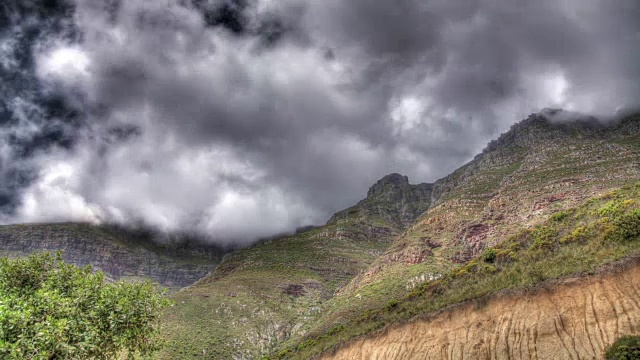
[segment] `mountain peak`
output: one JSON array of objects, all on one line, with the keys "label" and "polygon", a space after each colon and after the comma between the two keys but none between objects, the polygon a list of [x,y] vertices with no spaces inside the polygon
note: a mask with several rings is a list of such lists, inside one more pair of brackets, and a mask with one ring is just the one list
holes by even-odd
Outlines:
[{"label": "mountain peak", "polygon": [[380,195],[392,189],[397,189],[406,188],[410,187],[408,177],[397,173],[393,173],[383,177],[383,178],[377,181],[369,190],[366,197],[370,197]]},{"label": "mountain peak", "polygon": [[328,223],[332,223],[345,218],[358,214],[357,216],[365,215],[374,218],[383,219],[398,226],[402,227],[406,226],[417,218],[421,214],[428,209],[431,203],[431,196],[433,189],[433,184],[422,183],[415,185],[411,185],[407,176],[396,173],[392,173],[383,177],[374,184],[369,190],[366,198],[361,201],[356,205],[350,208],[334,214]]}]

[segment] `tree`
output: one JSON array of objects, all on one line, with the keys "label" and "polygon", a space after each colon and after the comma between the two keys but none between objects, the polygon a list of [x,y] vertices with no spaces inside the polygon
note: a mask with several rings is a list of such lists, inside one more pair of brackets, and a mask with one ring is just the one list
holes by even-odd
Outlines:
[{"label": "tree", "polygon": [[93,272],[90,266],[80,268],[63,262],[60,253],[54,256],[49,253],[33,255],[25,259],[0,259],[0,358],[59,359],[98,359],[135,358],[148,355],[158,349],[157,326],[161,310],[170,303],[150,282],[142,283],[106,282],[102,272]]}]

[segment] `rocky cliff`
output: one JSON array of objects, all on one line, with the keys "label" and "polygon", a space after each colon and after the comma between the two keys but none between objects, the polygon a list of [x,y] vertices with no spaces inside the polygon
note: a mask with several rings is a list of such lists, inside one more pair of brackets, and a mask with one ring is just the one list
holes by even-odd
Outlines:
[{"label": "rocky cliff", "polygon": [[436,314],[417,318],[405,324],[395,325],[356,341],[322,357],[322,359],[367,360],[395,359],[400,360],[421,359],[601,359],[607,347],[622,335],[640,335],[640,258],[634,258],[624,263],[604,268],[599,275],[564,280],[559,282],[547,283],[526,291],[503,293],[457,305]]},{"label": "rocky cliff", "polygon": [[0,226],[0,256],[21,256],[40,251],[62,251],[64,261],[80,266],[91,265],[95,268],[104,272],[107,277],[116,280],[123,279],[138,280],[151,279],[166,287],[177,289],[192,284],[215,268],[225,253],[220,249],[203,246],[183,246],[154,243],[147,238],[141,239],[139,234],[112,227],[100,227],[87,224],[26,224],[23,225]]},{"label": "rocky cliff", "polygon": [[356,205],[352,207],[334,214],[328,222],[328,224],[338,223],[342,220],[348,219],[357,213],[369,219],[376,219],[383,220],[397,228],[405,228],[412,223],[424,212],[430,207],[433,184],[422,183],[415,185],[409,184],[409,178],[405,176],[395,173],[386,176],[375,183],[369,190],[366,197]]}]

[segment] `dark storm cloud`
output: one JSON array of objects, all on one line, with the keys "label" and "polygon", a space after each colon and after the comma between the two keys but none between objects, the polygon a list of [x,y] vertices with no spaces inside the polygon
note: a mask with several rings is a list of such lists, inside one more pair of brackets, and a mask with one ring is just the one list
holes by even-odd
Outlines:
[{"label": "dark storm cloud", "polygon": [[52,40],[71,41],[75,38],[76,34],[72,19],[73,7],[71,3],[53,0],[41,1],[8,0],[0,4],[0,140],[3,144],[0,148],[0,212],[2,216],[13,213],[19,204],[22,190],[37,178],[38,165],[31,163],[34,153],[55,147],[62,148],[69,148],[73,142],[81,117],[78,111],[65,101],[66,96],[51,89],[45,89],[40,86],[35,73],[35,51],[46,48]]},{"label": "dark storm cloud", "polygon": [[[224,241],[242,242],[325,220],[331,212],[350,205],[366,194],[366,188],[388,172],[403,172],[415,181],[435,181],[474,156],[492,138],[526,115],[549,106],[604,115],[639,104],[640,8],[633,0],[489,1],[401,0],[387,3],[362,0],[310,2],[295,0],[227,0],[117,1],[85,0],[76,2],[71,23],[81,36],[75,42],[51,30],[50,39],[28,47],[35,58],[31,68],[12,67],[7,73],[28,74],[37,88],[62,94],[59,115],[51,115],[43,104],[32,108],[51,118],[83,118],[50,127],[55,146],[29,135],[34,144],[24,155],[39,171],[35,182],[25,189],[16,220],[77,220],[143,222],[169,231],[192,229]],[[21,153],[20,146],[9,146],[11,154]],[[37,23],[50,21],[36,15]],[[34,127],[45,132],[44,122]]]}]

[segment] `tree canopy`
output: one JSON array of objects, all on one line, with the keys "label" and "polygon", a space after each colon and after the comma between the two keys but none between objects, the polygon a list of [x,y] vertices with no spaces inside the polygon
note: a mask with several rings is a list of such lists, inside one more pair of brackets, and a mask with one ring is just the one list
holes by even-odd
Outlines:
[{"label": "tree canopy", "polygon": [[90,266],[80,268],[63,262],[60,254],[42,253],[23,259],[12,259],[0,258],[0,358],[65,359],[96,359],[135,358],[151,354],[158,348],[157,327],[161,310],[170,303],[150,282],[143,283],[107,282],[102,272],[94,272]]}]

